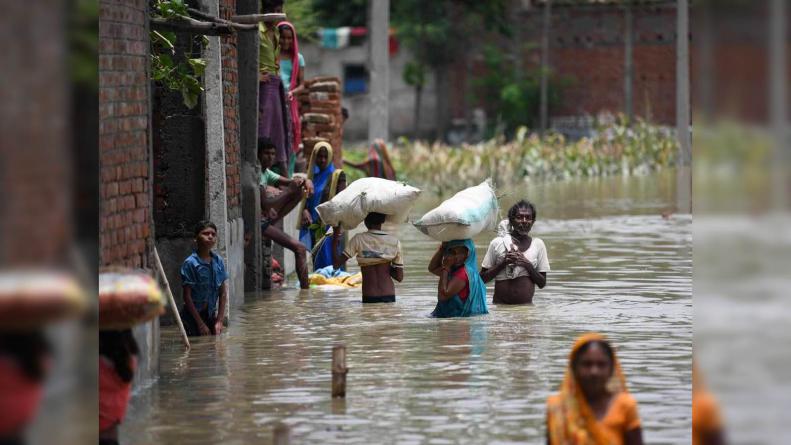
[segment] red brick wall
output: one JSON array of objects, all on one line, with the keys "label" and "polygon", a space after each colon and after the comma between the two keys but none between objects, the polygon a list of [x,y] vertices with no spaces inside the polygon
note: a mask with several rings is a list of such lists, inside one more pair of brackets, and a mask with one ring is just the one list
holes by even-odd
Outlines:
[{"label": "red brick wall", "polygon": [[[625,111],[624,90],[624,11],[617,5],[588,5],[584,6],[553,6],[550,36],[550,63],[554,77],[561,81],[561,104],[550,108],[550,116],[591,115],[606,111],[617,113]],[[670,125],[675,125],[675,6],[658,6],[638,5],[633,10],[633,108],[635,115],[650,118],[653,122]],[[535,8],[519,16],[520,25],[516,30],[516,37],[524,47],[522,56],[524,69],[534,72],[540,67],[541,55],[540,46],[543,29],[542,8]],[[467,83],[465,61],[460,61],[452,72],[453,91],[463,91]],[[459,118],[465,115],[463,96],[459,94],[451,98],[452,115]],[[472,64],[472,77],[485,76],[482,60],[479,56]],[[502,44],[506,47],[513,48],[513,43]],[[489,109],[491,118],[496,110]],[[508,70],[514,68],[510,65],[502,68]]]},{"label": "red brick wall", "polygon": [[[226,166],[226,186],[228,215],[229,219],[241,217],[241,157],[239,137],[239,121],[237,51],[237,35],[221,37],[222,55],[222,68],[224,115],[224,130]],[[220,0],[220,16],[227,19],[236,13],[236,0]]]},{"label": "red brick wall", "polygon": [[150,156],[149,141],[148,57],[149,43],[146,14],[147,0],[100,0],[99,51],[99,102],[100,124],[99,133],[101,182],[100,187],[100,263],[144,268],[147,264],[147,244],[150,239],[151,213],[149,167]]},{"label": "red brick wall", "polygon": [[[553,115],[569,115],[594,114],[605,111],[620,112],[625,111],[624,84],[624,14],[622,8],[610,6],[577,8],[558,8],[553,14],[550,63],[556,76],[572,80],[571,84],[562,90],[562,105],[551,111]],[[675,125],[675,7],[635,6],[633,10],[633,108],[635,115],[650,118],[653,122],[670,125]]]},{"label": "red brick wall", "polygon": [[0,109],[0,186],[4,193],[0,209],[0,266],[42,266],[66,260],[73,240],[72,203],[72,161],[69,157],[69,144],[71,137],[68,118],[70,89],[67,80],[69,76],[65,55],[68,49],[63,16],[64,2],[3,2],[0,27],[5,33],[0,45],[0,51],[4,56],[3,66],[2,105]]}]

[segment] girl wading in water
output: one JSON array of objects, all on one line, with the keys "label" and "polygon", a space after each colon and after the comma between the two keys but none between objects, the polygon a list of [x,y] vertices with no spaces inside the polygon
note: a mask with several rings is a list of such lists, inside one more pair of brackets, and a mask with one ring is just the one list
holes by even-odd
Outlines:
[{"label": "girl wading in water", "polygon": [[442,318],[451,317],[465,317],[489,313],[486,306],[486,288],[477,271],[477,258],[474,243],[469,239],[451,241],[442,243],[430,261],[429,266],[429,272],[440,277],[438,288],[438,303],[431,316]]},{"label": "girl wading in water", "polygon": [[575,343],[569,356],[569,364],[558,394],[549,397],[547,401],[547,445],[643,445],[640,417],[638,416],[637,403],[627,390],[625,378],[613,348],[602,335],[592,333],[581,336]]}]

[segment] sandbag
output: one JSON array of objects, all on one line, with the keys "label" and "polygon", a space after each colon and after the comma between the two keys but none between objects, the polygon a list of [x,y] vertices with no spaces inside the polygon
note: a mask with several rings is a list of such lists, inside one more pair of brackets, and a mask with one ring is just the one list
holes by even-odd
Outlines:
[{"label": "sandbag", "polygon": [[79,316],[87,307],[87,298],[84,291],[74,278],[66,273],[49,271],[8,271],[0,273],[0,330],[34,329],[42,327],[49,323]]},{"label": "sandbag", "polygon": [[477,186],[468,188],[457,193],[434,209],[424,215],[414,226],[423,233],[439,241],[447,241],[472,238],[487,229],[493,229],[498,221],[498,214],[499,208],[497,198],[490,179],[488,179]]},{"label": "sandbag", "polygon": [[387,215],[387,221],[393,223],[400,223],[405,222],[414,203],[420,194],[421,190],[403,183],[380,178],[366,177],[357,180],[348,185],[347,188],[328,201],[317,206],[316,210],[324,224],[334,226],[341,225],[344,229],[351,230],[358,226],[364,219],[368,213],[375,212]]},{"label": "sandbag", "polygon": [[99,273],[99,330],[111,329],[116,330],[127,329],[155,318],[164,312],[165,301],[162,291],[154,279],[145,273],[133,271],[126,271],[122,272],[115,272]]}]

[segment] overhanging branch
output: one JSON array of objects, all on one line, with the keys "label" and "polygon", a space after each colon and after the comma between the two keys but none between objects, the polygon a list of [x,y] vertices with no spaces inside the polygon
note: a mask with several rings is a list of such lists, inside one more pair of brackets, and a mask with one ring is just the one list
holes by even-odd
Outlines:
[{"label": "overhanging branch", "polygon": [[228,25],[236,30],[244,30],[242,31],[256,30],[258,29],[257,24],[246,24],[238,23],[213,16],[209,14],[193,8],[188,8],[188,11],[191,15],[201,19],[220,24]]},{"label": "overhanging branch", "polygon": [[233,27],[227,24],[201,21],[182,16],[174,19],[152,18],[150,19],[151,28],[155,30],[163,30],[189,32],[199,34],[215,36],[232,34],[235,31]]}]

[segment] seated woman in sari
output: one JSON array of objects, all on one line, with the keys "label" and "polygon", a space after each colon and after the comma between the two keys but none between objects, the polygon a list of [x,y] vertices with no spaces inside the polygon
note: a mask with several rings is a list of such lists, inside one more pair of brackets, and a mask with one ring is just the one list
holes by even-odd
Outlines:
[{"label": "seated woman in sari", "polygon": [[469,239],[451,241],[442,243],[430,261],[428,269],[431,273],[440,277],[438,288],[438,303],[431,316],[442,318],[453,317],[466,317],[488,313],[486,305],[486,288],[478,272],[477,258],[474,243]]},{"label": "seated woman in sari", "polygon": [[642,445],[641,423],[638,414],[637,403],[627,390],[625,378],[613,348],[601,334],[589,333],[577,339],[569,356],[569,362],[559,393],[548,398],[547,403],[547,443],[551,445],[577,444],[582,445]]},{"label": "seated woman in sari", "polygon": [[[314,259],[314,271],[333,265],[333,251],[338,257],[343,251],[343,232],[341,227],[322,226],[323,236],[318,240],[313,248],[312,254]],[[329,187],[326,188],[321,201],[322,203],[330,200],[337,194],[345,189],[347,182],[345,173],[340,168],[333,172]],[[346,270],[344,265],[341,270]]]},{"label": "seated woman in sari", "polygon": [[359,163],[354,163],[344,159],[344,164],[365,172],[368,177],[376,177],[391,180],[396,180],[396,174],[390,159],[385,142],[381,139],[377,139],[369,148],[368,157],[366,161]]},{"label": "seated woman in sari", "polygon": [[331,145],[326,142],[319,142],[313,148],[308,168],[308,178],[312,180],[314,187],[314,194],[303,201],[301,215],[297,228],[300,229],[299,239],[306,248],[312,249],[316,242],[323,234],[321,223],[316,208],[321,203],[321,199],[324,194],[325,190],[329,185],[335,168],[332,163],[333,155],[333,150]]}]

